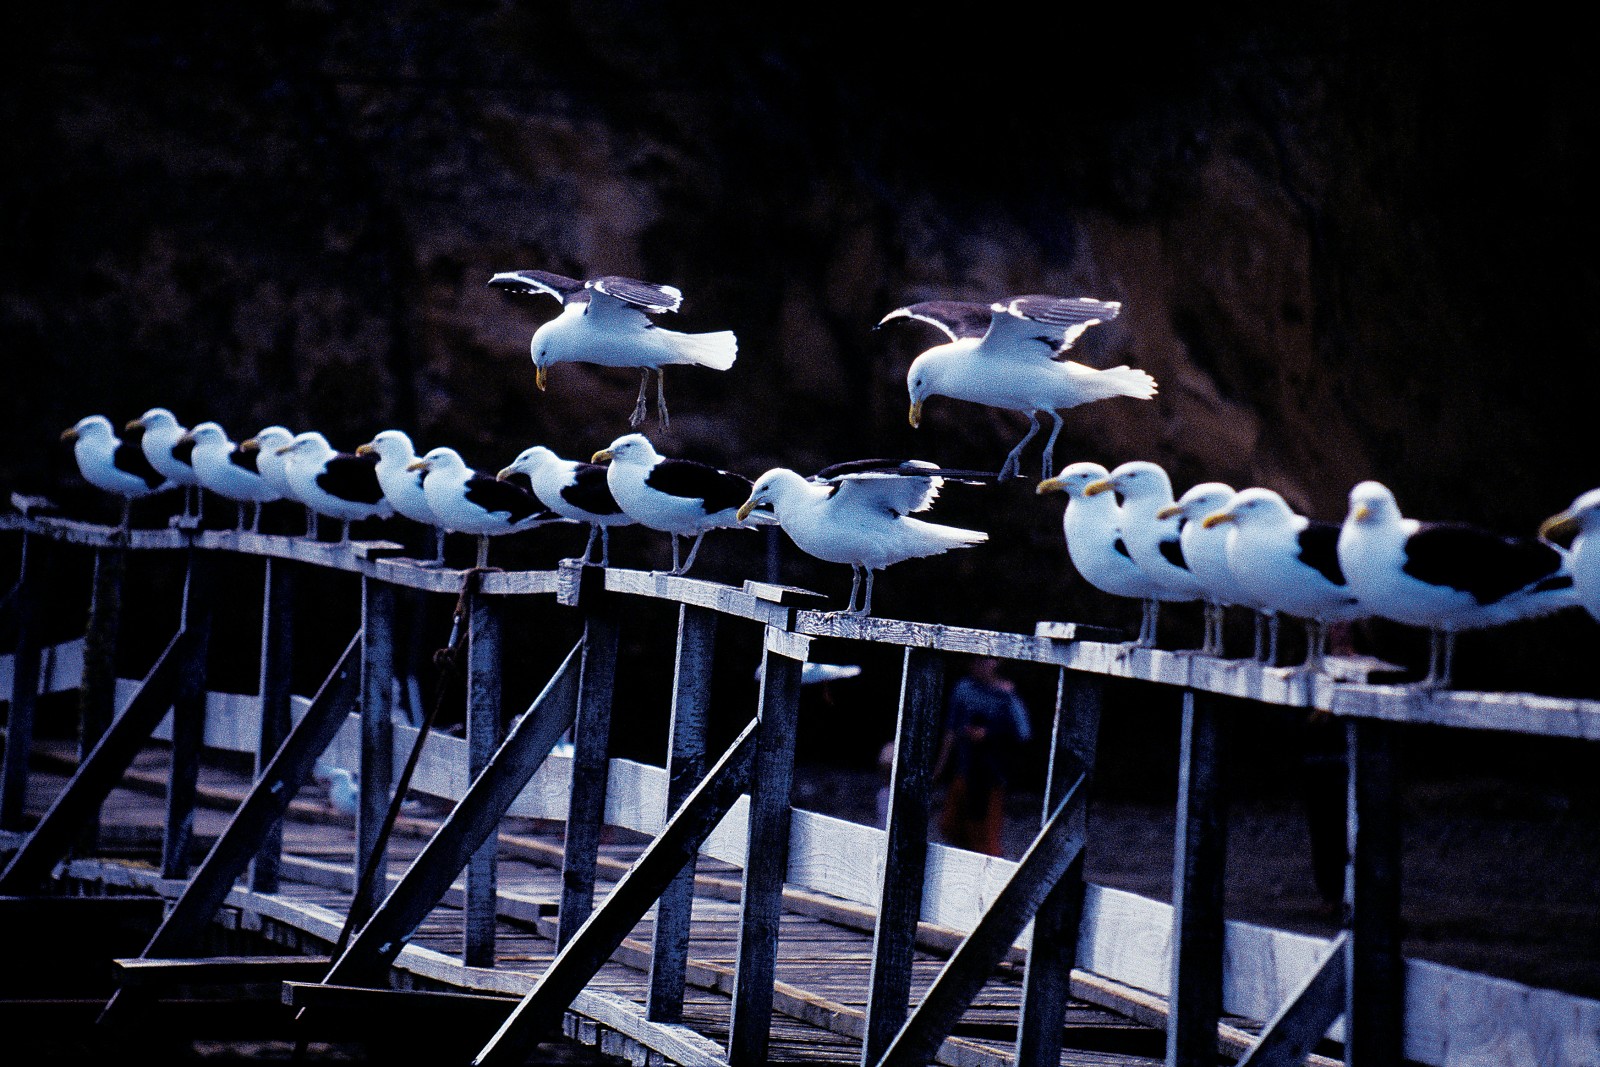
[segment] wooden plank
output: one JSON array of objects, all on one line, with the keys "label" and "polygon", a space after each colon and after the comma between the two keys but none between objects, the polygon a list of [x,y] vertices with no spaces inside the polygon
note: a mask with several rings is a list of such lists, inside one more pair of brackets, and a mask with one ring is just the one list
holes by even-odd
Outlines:
[{"label": "wooden plank", "polygon": [[358,690],[358,658],[361,637],[354,636],[312,701],[310,709],[289,734],[232,818],[141,955],[153,958],[176,956],[198,948],[205,930],[237,878],[260,849],[263,837],[279,820],[311,773],[319,755],[356,701]]},{"label": "wooden plank", "polygon": [[194,632],[186,629],[174,636],[120,716],[111,725],[0,875],[0,893],[17,894],[34,888],[49,874],[51,867],[63,856],[86,820],[95,813],[140,750],[155,725],[170,706],[182,664],[192,656],[197,638]]},{"label": "wooden plank", "polygon": [[478,1066],[522,1064],[532,1044],[551,1028],[656,899],[746,787],[756,758],[757,722],[752,722],[727,750],[598,908],[562,947],[548,969],[473,1061]]},{"label": "wooden plank", "polygon": [[365,874],[366,895],[351,902],[352,925],[356,927],[379,906],[386,888],[388,859],[381,841],[394,788],[393,733],[392,715],[394,668],[394,593],[390,585],[372,578],[362,578],[362,614],[359,795],[356,816],[356,854],[358,866]]},{"label": "wooden plank", "polygon": [[[499,602],[475,591],[468,599],[467,691],[466,731],[468,776],[475,778],[486,767],[500,741],[501,693],[501,635]],[[497,891],[497,840],[492,834],[472,855],[465,870],[466,898],[463,914],[463,962],[470,966],[493,966],[495,958],[495,903]]]},{"label": "wooden plank", "polygon": [[[263,593],[259,684],[260,698],[255,763],[257,779],[261,779],[293,727],[292,704],[293,607],[294,585],[289,564],[269,558],[263,561]],[[274,819],[261,835],[261,844],[250,867],[251,887],[257,891],[270,893],[278,891],[281,862],[283,823],[281,816]]]},{"label": "wooden plank", "polygon": [[285,978],[281,994],[283,1004],[295,1008],[323,1009],[332,1014],[351,1015],[369,1020],[372,1024],[394,1026],[395,1020],[404,1019],[406,1029],[445,1027],[496,1028],[517,1004],[516,998],[505,995],[414,990],[378,989],[356,986],[340,986]]},{"label": "wooden plank", "polygon": [[13,613],[17,633],[9,708],[7,712],[4,749],[0,753],[0,829],[16,831],[26,830],[25,811],[40,671],[39,612],[50,591],[52,545],[48,539],[23,535],[22,558]]},{"label": "wooden plank", "polygon": [[[703,776],[705,765],[705,731],[709,709],[718,615],[709,609],[680,605],[669,733],[666,809],[675,812]],[[658,900],[645,1017],[658,1022],[681,1022],[694,892],[696,856],[691,855]]]},{"label": "wooden plank", "polygon": [[515,722],[490,761],[372,917],[351,940],[326,978],[329,984],[362,985],[376,983],[424,917],[435,907],[469,857],[497,831],[502,816],[573,721],[581,645],[576,645],[527,711]]},{"label": "wooden plank", "polygon": [[794,755],[802,664],[767,647],[763,652],[756,752],[749,806],[748,852],[745,861],[741,930],[728,1049],[731,1064],[754,1065],[766,1063],[783,886],[788,864]]},{"label": "wooden plank", "polygon": [[192,958],[119,958],[111,960],[120,988],[146,990],[184,985],[258,983],[289,981],[320,977],[331,961],[327,956],[223,956]]},{"label": "wooden plank", "polygon": [[951,956],[918,1005],[877,1063],[882,1067],[920,1067],[931,1059],[957,1020],[981,989],[1083,846],[1082,836],[1072,832],[1085,799],[1086,777],[1080,776],[1063,794],[1055,812],[1015,868],[1012,877],[969,936]]},{"label": "wooden plank", "polygon": [[1345,1004],[1346,1058],[1352,1067],[1401,1063],[1404,1054],[1405,970],[1400,948],[1399,910],[1400,900],[1399,809],[1396,801],[1395,726],[1384,722],[1352,721],[1347,723],[1348,792],[1347,797],[1348,851],[1346,883],[1347,949]]},{"label": "wooden plank", "polygon": [[[1085,845],[1040,906],[1030,941],[1015,1043],[1016,1062],[1022,1067],[1059,1064],[1063,1029],[1070,993],[1071,973],[1078,946],[1078,932],[1083,912]],[[1097,677],[1059,672],[1055,714],[1042,820],[1046,818],[1070,781],[1082,774],[1087,786],[1092,779],[1104,687]],[[1087,843],[1086,808],[1080,808],[1070,832]]]},{"label": "wooden plank", "polygon": [[[115,713],[116,680],[115,665],[122,606],[122,592],[126,569],[126,550],[119,547],[94,550],[91,595],[82,656],[83,665],[79,698],[79,760],[83,759],[110,725]],[[76,844],[76,851],[87,854],[95,850],[98,833],[98,817],[91,817],[86,822]]]},{"label": "wooden plank", "polygon": [[1212,699],[1184,691],[1180,748],[1177,829],[1174,851],[1171,1019],[1168,1026],[1167,1067],[1215,1067],[1217,1025],[1222,1012],[1224,923],[1223,904],[1226,851],[1225,745],[1223,726]]},{"label": "wooden plank", "polygon": [[701,579],[670,575],[662,572],[646,572],[613,567],[605,569],[604,582],[606,591],[669,601],[714,610],[720,613],[785,629],[792,613],[791,608],[741,589]]},{"label": "wooden plank", "polygon": [[1347,936],[1341,935],[1334,943],[1325,960],[1265,1025],[1255,1046],[1238,1062],[1237,1067],[1295,1067],[1304,1062],[1344,1009],[1346,996]]},{"label": "wooden plank", "polygon": [[944,704],[944,654],[931,650],[907,648],[905,652],[892,769],[878,919],[875,925],[862,1063],[873,1064],[906,1020],[911,986],[911,968],[926,871],[932,766],[942,723]]},{"label": "wooden plank", "polygon": [[565,944],[583,924],[593,907],[595,866],[605,809],[609,739],[619,631],[616,599],[606,596],[596,582],[584,590],[582,603],[586,613],[577,713],[574,723],[572,775],[565,836],[558,944]]},{"label": "wooden plank", "polygon": [[188,552],[182,614],[184,628],[195,635],[194,643],[179,670],[179,682],[172,701],[165,827],[161,860],[164,877],[185,878],[189,872],[198,777],[204,736],[207,664],[215,596],[216,564],[207,554]]}]

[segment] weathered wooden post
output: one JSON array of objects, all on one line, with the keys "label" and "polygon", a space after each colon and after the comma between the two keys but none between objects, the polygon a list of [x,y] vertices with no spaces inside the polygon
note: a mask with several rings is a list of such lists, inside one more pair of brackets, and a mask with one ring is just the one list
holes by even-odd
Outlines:
[{"label": "weathered wooden post", "polygon": [[[1036,913],[1026,972],[1016,1046],[1018,1067],[1058,1064],[1084,897],[1085,850],[1080,850]],[[1104,685],[1098,676],[1060,671],[1042,822],[1046,823],[1078,776],[1091,773],[1095,761]],[[1076,808],[1069,831],[1076,839],[1087,841],[1086,805]]]},{"label": "weathered wooden post", "polygon": [[729,1062],[736,1067],[753,1067],[767,1063],[783,888],[788,862],[795,738],[798,719],[800,676],[809,645],[809,639],[769,628],[763,653],[760,700],[743,883],[742,914],[729,1037]]},{"label": "weathered wooden post", "polygon": [[944,656],[937,650],[908,647],[905,651],[887,821],[883,873],[873,945],[873,956],[862,1058],[863,1065],[875,1064],[907,1018],[917,926],[920,918],[927,857],[932,766],[940,733],[944,696]]},{"label": "weathered wooden post", "polygon": [[1225,751],[1224,728],[1214,696],[1184,690],[1179,761],[1179,789],[1174,858],[1171,986],[1166,1067],[1214,1067],[1217,1057],[1218,1025],[1222,1004],[1223,896],[1226,849],[1226,802],[1223,773]]},{"label": "weathered wooden post", "polygon": [[[126,570],[125,532],[113,534],[114,543],[93,549],[93,575],[89,610],[85,633],[84,661],[79,703],[79,763],[83,761],[110,725],[114,715],[116,678],[116,651],[120,626],[122,592]],[[78,851],[85,854],[94,851],[98,838],[98,815],[97,811],[84,825],[77,842]]]},{"label": "weathered wooden post", "polygon": [[207,690],[207,669],[217,565],[210,553],[189,548],[181,614],[183,629],[195,637],[179,670],[178,687],[171,706],[170,764],[166,801],[166,818],[162,857],[162,877],[180,879],[188,877],[201,754],[203,748]]},{"label": "weathered wooden post", "polygon": [[[669,735],[667,813],[670,817],[699,783],[705,771],[705,737],[718,616],[713,610],[680,604],[671,717]],[[650,983],[646,1009],[648,1019],[661,1022],[681,1022],[696,866],[692,856],[659,899],[654,933]]]},{"label": "weathered wooden post", "polygon": [[599,842],[603,824],[608,768],[608,751],[619,627],[616,602],[604,589],[604,568],[585,566],[581,571],[579,605],[586,615],[577,710],[573,728],[572,782],[564,843],[561,902],[559,906],[557,944],[564,947],[592,912]]},{"label": "weathered wooden post", "polygon": [[[291,706],[294,584],[292,578],[293,563],[264,559],[262,621],[259,685],[260,701],[259,736],[255,759],[256,777],[261,777],[291,729]],[[282,822],[280,818],[264,833],[261,847],[251,867],[251,888],[258,892],[276,893],[280,883]]]},{"label": "weathered wooden post", "polygon": [[[468,594],[468,620],[466,729],[468,776],[475,780],[491,760],[500,741],[502,679],[500,673],[501,651],[501,609],[499,601],[474,588]],[[491,832],[466,865],[466,902],[463,915],[464,927],[463,961],[467,966],[493,967],[495,958],[495,940],[498,834]]]},{"label": "weathered wooden post", "polygon": [[373,577],[362,577],[362,653],[359,804],[356,816],[356,871],[367,873],[364,899],[352,900],[351,910],[361,919],[371,915],[387,893],[387,850],[379,851],[393,784],[393,726],[391,716],[393,689],[393,640],[394,590],[386,583]]},{"label": "weathered wooden post", "polygon": [[1404,1061],[1404,965],[1400,941],[1400,892],[1399,813],[1396,801],[1396,724],[1376,719],[1352,719],[1347,722],[1348,793],[1347,798],[1348,852],[1345,891],[1347,937],[1346,1030],[1345,1061],[1352,1067],[1396,1067]]},{"label": "weathered wooden post", "polygon": [[4,752],[0,764],[0,830],[21,831],[27,829],[24,816],[35,715],[40,678],[41,649],[38,629],[40,606],[48,594],[51,548],[48,538],[24,533],[22,539],[22,563],[15,603],[17,637]]}]

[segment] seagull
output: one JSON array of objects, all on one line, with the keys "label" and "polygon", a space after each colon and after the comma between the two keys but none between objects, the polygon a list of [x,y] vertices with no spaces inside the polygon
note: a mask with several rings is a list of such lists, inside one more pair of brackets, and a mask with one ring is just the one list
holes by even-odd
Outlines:
[{"label": "seagull", "polygon": [[1157,391],[1153,377],[1125,365],[1103,370],[1065,359],[1063,355],[1089,327],[1114,319],[1120,311],[1120,302],[1026,294],[988,304],[960,301],[930,301],[908,305],[888,312],[875,328],[906,318],[938,326],[951,340],[922,352],[907,371],[911,426],[918,427],[926,398],[939,395],[1028,414],[1031,428],[1007,456],[998,475],[1001,479],[1020,474],[1020,454],[1040,429],[1038,414],[1047,412],[1055,423],[1043,453],[1043,478],[1050,476],[1054,446],[1063,424],[1059,410],[1118,395],[1148,400]]},{"label": "seagull", "polygon": [[1036,494],[1065,491],[1069,500],[1063,515],[1063,530],[1070,561],[1087,583],[1110,595],[1140,600],[1142,608],[1141,627],[1132,647],[1150,647],[1155,645],[1161,587],[1135,564],[1119,529],[1120,509],[1112,493],[1086,494],[1088,486],[1104,481],[1110,473],[1103,465],[1089,462],[1075,462],[1063,468],[1056,476],[1038,483]]},{"label": "seagull", "polygon": [[376,457],[375,471],[385,499],[399,515],[430,528],[435,537],[435,564],[443,563],[446,532],[429,504],[424,488],[425,470],[411,467],[418,457],[410,437],[401,430],[389,429],[380,432],[371,440],[357,447],[355,453],[361,456],[372,455]]},{"label": "seagull", "polygon": [[1551,517],[1541,524],[1539,535],[1541,539],[1571,538],[1567,556],[1568,568],[1573,579],[1575,601],[1600,622],[1600,488],[1582,493],[1563,511]]},{"label": "seagull", "polygon": [[201,488],[235,502],[238,516],[237,529],[242,530],[245,504],[253,505],[251,532],[259,532],[261,504],[282,498],[281,494],[261,476],[258,465],[259,450],[244,450],[230,440],[221,425],[213,421],[206,421],[192,428],[180,438],[180,445],[187,444],[191,449],[191,462]]},{"label": "seagull", "polygon": [[1250,608],[1255,616],[1255,660],[1273,662],[1277,649],[1263,639],[1269,613],[1237,580],[1227,559],[1227,537],[1230,528],[1224,525],[1207,529],[1203,523],[1204,518],[1226,507],[1236,491],[1224,482],[1204,482],[1190,487],[1176,501],[1157,511],[1157,518],[1179,520],[1179,539],[1186,564],[1205,589],[1208,632],[1204,650],[1220,656],[1223,652],[1223,626],[1226,606]]},{"label": "seagull", "polygon": [[1294,616],[1307,622],[1307,656],[1300,670],[1319,669],[1326,652],[1327,628],[1331,623],[1358,619],[1371,614],[1355,594],[1340,566],[1337,547],[1340,525],[1297,516],[1278,492],[1253,486],[1236,494],[1226,507],[1202,520],[1203,528],[1212,529],[1227,522],[1234,525],[1228,534],[1227,553],[1229,564],[1241,585],[1271,611]]},{"label": "seagull", "polygon": [[123,528],[131,526],[131,502],[174,487],[174,483],[152,467],[141,448],[118,438],[109,419],[102,415],[91,415],[83,418],[61,434],[62,441],[72,444],[75,460],[81,474],[90,485],[123,498]]},{"label": "seagull", "polygon": [[1090,497],[1114,490],[1120,498],[1118,527],[1124,544],[1135,565],[1156,583],[1161,592],[1155,599],[1175,603],[1204,600],[1206,588],[1188,566],[1180,541],[1180,525],[1176,517],[1158,518],[1159,511],[1174,502],[1169,476],[1159,465],[1146,461],[1131,461],[1117,466],[1103,479],[1085,487],[1084,494]]},{"label": "seagull", "polygon": [[347,816],[354,816],[359,806],[360,786],[353,772],[346,767],[330,766],[319,763],[314,770],[315,779],[327,787],[329,804],[336,811]]},{"label": "seagull", "polygon": [[[292,443],[295,435],[282,425],[269,425],[252,437],[240,442],[238,447],[242,452],[255,454],[257,471],[265,482],[277,493],[280,500],[299,501],[288,481],[285,465],[286,460],[279,450]],[[314,529],[315,512],[306,506],[308,531]]]},{"label": "seagull", "polygon": [[433,449],[408,465],[407,471],[425,473],[423,487],[429,507],[441,526],[455,532],[476,535],[479,539],[477,567],[487,567],[489,538],[529,530],[551,522],[565,520],[543,506],[535,495],[516,485],[470,468],[453,448],[441,446]]},{"label": "seagull", "polygon": [[590,532],[581,561],[590,564],[595,541],[601,540],[601,566],[609,566],[609,529],[613,526],[632,524],[634,520],[623,511],[613,496],[607,480],[607,469],[604,465],[564,459],[545,446],[533,446],[522,451],[513,462],[498,472],[498,479],[507,480],[518,474],[526,477],[531,490],[545,507],[571,520],[589,524]]},{"label": "seagull", "polygon": [[680,289],[617,276],[580,280],[536,269],[494,273],[488,284],[512,296],[545,294],[556,297],[564,305],[560,314],[534,331],[530,344],[538,389],[545,390],[550,365],[563,362],[584,362],[607,366],[641,368],[641,386],[629,425],[636,428],[644,421],[650,372],[656,371],[658,417],[663,429],[669,424],[664,395],[664,366],[685,363],[727,371],[735,362],[738,344],[732,331],[690,334],[660,328],[650,316],[679,310],[683,298]]},{"label": "seagull", "polygon": [[1533,538],[1507,537],[1466,523],[1421,521],[1403,517],[1392,491],[1380,482],[1368,480],[1355,485],[1349,493],[1349,509],[1338,536],[1338,557],[1351,589],[1372,614],[1398,623],[1427,629],[1430,634],[1430,658],[1424,686],[1449,686],[1456,633],[1542,615],[1577,603],[1564,550]]},{"label": "seagull", "polygon": [[[672,535],[673,565],[670,574],[683,575],[691,567],[706,531],[721,528],[751,528],[776,522],[770,512],[756,511],[740,519],[737,512],[750,495],[751,481],[740,475],[692,460],[662,457],[645,436],[636,433],[620,437],[591,457],[593,463],[607,463],[607,483],[618,505],[637,523]],[[680,563],[679,537],[694,536],[688,556]]]},{"label": "seagull", "polygon": [[[821,560],[851,565],[853,578],[849,602],[843,615],[869,616],[875,572],[902,560],[929,556],[986,542],[987,533],[928,523],[909,516],[930,508],[946,478],[936,463],[875,459],[832,465],[807,479],[789,468],[770,469],[754,482],[749,496],[735,514],[744,522],[758,506],[770,506],[780,526],[801,550]],[[865,595],[858,609],[856,600],[865,573]]]},{"label": "seagull", "polygon": [[[286,458],[285,471],[293,495],[313,512],[341,521],[340,544],[348,542],[350,522],[392,516],[393,508],[385,499],[375,473],[376,458],[336,451],[320,432],[308,431],[295,436],[291,443],[278,449],[278,454]],[[317,535],[314,521],[306,533],[314,539]]]},{"label": "seagull", "polygon": [[190,446],[180,443],[186,430],[167,408],[150,408],[140,417],[124,426],[127,431],[142,431],[141,447],[152,466],[173,483],[184,488],[185,516],[193,514],[198,518],[200,502],[195,499],[199,485],[198,480],[189,459]]}]

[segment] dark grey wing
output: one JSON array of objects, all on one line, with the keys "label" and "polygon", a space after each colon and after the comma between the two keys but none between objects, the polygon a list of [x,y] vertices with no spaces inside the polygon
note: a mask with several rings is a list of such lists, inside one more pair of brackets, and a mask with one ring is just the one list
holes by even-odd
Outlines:
[{"label": "dark grey wing", "polygon": [[695,461],[669,458],[662,460],[653,467],[645,479],[645,484],[655,490],[676,497],[701,500],[703,509],[707,514],[738,507],[748,499],[751,493],[752,483],[741,475],[715,468]]},{"label": "dark grey wing", "polygon": [[590,288],[651,313],[677,311],[681,306],[683,298],[681,291],[671,286],[659,285],[618,276],[605,276],[586,283]]},{"label": "dark grey wing", "polygon": [[1300,550],[1298,556],[1301,562],[1321,573],[1330,583],[1342,586],[1347,583],[1338,559],[1337,542],[1340,529],[1339,524],[1311,521],[1298,535],[1297,539]]},{"label": "dark grey wing", "polygon": [[1470,594],[1481,604],[1490,604],[1551,577],[1561,569],[1563,558],[1560,552],[1546,543],[1527,538],[1507,537],[1485,529],[1457,523],[1423,523],[1407,541],[1404,573],[1429,584],[1451,587]]},{"label": "dark grey wing", "polygon": [[323,490],[333,496],[343,500],[372,505],[380,503],[384,497],[376,472],[376,454],[360,455],[349,453],[337,453],[327,459],[322,472],[315,476],[314,481]]},{"label": "dark grey wing", "polygon": [[935,325],[952,340],[984,336],[990,327],[992,312],[989,305],[974,302],[956,301],[926,301],[898,308],[885,315],[875,328],[880,328],[893,321],[900,319],[915,320]]},{"label": "dark grey wing", "polygon": [[166,481],[166,477],[152,467],[138,440],[123,439],[115,448],[112,454],[112,463],[116,469],[142,479],[151,490],[157,489]]},{"label": "dark grey wing", "polygon": [[232,465],[256,475],[260,474],[258,464],[260,449],[245,450],[235,446],[228,451],[227,458]]},{"label": "dark grey wing", "polygon": [[559,491],[560,497],[568,503],[593,515],[607,516],[621,514],[622,509],[617,504],[609,488],[604,465],[578,462],[574,470],[572,482]]},{"label": "dark grey wing", "polygon": [[515,524],[529,518],[543,515],[554,518],[533,494],[508,481],[501,481],[480,472],[473,472],[466,481],[464,495],[467,501],[493,514],[505,514],[510,523]]},{"label": "dark grey wing", "polygon": [[1058,352],[1070,348],[1081,335],[1092,326],[1113,320],[1120,312],[1121,303],[1101,301],[1089,298],[1067,298],[1036,294],[1011,297],[993,304],[990,309],[995,315],[994,328],[998,331],[1002,328],[1044,343]]},{"label": "dark grey wing", "polygon": [[550,272],[537,270],[521,270],[493,274],[488,284],[510,296],[550,295],[555,297],[564,304],[574,302],[586,302],[589,298],[586,281],[571,278]]}]

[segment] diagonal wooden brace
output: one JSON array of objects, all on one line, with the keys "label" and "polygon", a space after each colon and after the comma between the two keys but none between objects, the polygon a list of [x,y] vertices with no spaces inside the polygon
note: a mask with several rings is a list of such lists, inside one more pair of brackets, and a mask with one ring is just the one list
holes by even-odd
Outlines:
[{"label": "diagonal wooden brace", "polygon": [[1254,1047],[1237,1063],[1236,1067],[1296,1067],[1304,1062],[1315,1046],[1345,1009],[1348,944],[1348,935],[1342,933],[1333,943],[1329,953],[1267,1024]]}]

